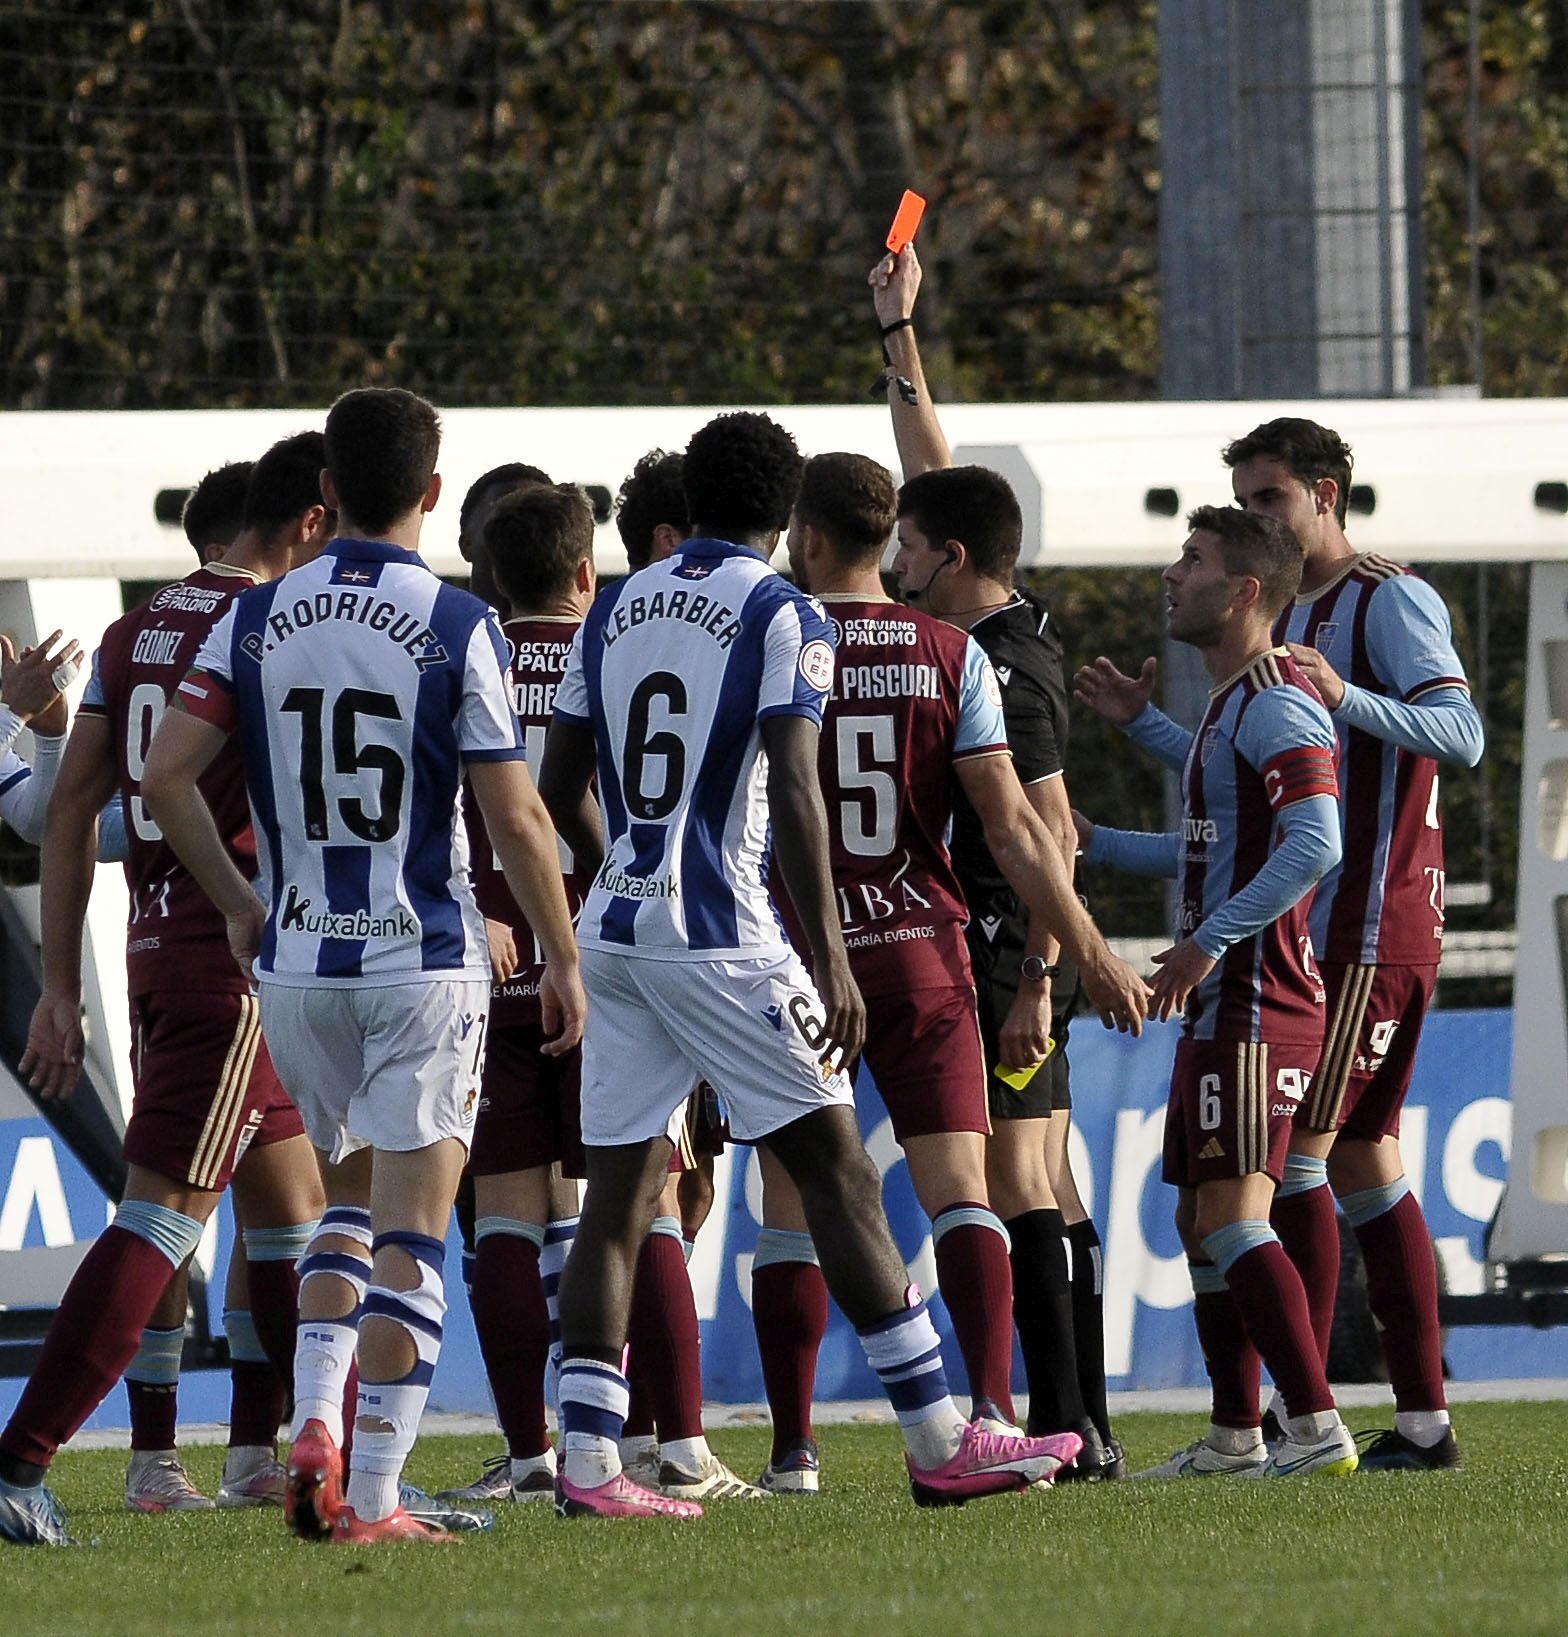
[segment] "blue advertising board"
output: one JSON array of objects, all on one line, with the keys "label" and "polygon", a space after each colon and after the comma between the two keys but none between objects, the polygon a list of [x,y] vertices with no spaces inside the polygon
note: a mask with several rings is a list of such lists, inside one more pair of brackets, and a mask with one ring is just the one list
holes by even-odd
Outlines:
[{"label": "blue advertising board", "polygon": [[[1104,1241],[1107,1364],[1112,1388],[1199,1386],[1206,1380],[1188,1309],[1192,1295],[1171,1217],[1174,1193],[1159,1181],[1162,1114],[1176,1031],[1165,1026],[1134,1042],[1081,1019],[1072,1032],[1075,1174]],[[1511,1011],[1434,1013],[1425,1027],[1401,1138],[1452,1291],[1480,1290],[1483,1232],[1501,1194],[1508,1155]],[[733,1147],[718,1162],[716,1204],[690,1264],[701,1324],[707,1396],[714,1403],[755,1402],[764,1397],[749,1310],[750,1269],[760,1214],[760,1186],[753,1154]],[[107,1220],[104,1197],[41,1120],[0,1122],[0,1251],[90,1239]],[[1451,1330],[1444,1350],[1457,1379],[1488,1379],[1562,1374],[1562,1335],[1515,1328]],[[929,1234],[874,1088],[863,1085],[861,1116],[870,1151],[885,1176],[889,1214],[914,1279],[928,1293],[936,1289]],[[431,1396],[433,1409],[484,1411],[489,1405],[471,1320],[458,1280],[456,1234],[449,1250],[446,1340]],[[835,1313],[820,1357],[817,1399],[873,1398],[880,1392],[850,1327]],[[181,1383],[182,1420],[223,1420],[227,1412],[227,1382],[221,1373],[200,1371]],[[221,1334],[221,1289],[233,1224],[226,1205],[201,1254],[213,1276],[212,1325]],[[964,1379],[939,1293],[933,1304],[955,1382]],[[125,1425],[125,1393],[117,1388],[91,1425]],[[9,1414],[21,1383],[0,1380],[0,1413]]]}]

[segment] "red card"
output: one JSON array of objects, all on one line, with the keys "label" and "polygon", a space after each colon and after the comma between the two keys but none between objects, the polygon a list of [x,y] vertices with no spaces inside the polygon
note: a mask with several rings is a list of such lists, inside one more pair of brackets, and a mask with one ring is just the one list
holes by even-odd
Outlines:
[{"label": "red card", "polygon": [[906,189],[902,197],[888,234],[886,244],[889,251],[896,255],[913,242],[926,207],[926,200],[917,193]]}]

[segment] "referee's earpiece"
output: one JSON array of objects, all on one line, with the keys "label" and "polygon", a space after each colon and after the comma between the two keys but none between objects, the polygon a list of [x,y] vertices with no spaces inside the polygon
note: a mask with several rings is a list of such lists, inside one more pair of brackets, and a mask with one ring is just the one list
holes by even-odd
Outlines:
[{"label": "referee's earpiece", "polygon": [[906,588],[905,595],[910,601],[919,600],[927,595],[938,575],[947,567],[958,561],[958,551],[950,545],[942,560],[933,569],[924,585],[918,589]]}]

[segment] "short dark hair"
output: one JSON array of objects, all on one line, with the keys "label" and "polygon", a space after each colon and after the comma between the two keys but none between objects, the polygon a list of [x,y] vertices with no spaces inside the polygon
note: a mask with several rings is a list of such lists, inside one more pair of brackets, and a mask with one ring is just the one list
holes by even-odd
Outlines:
[{"label": "short dark hair", "polygon": [[909,517],[934,545],[951,539],[962,543],[979,574],[1004,584],[1010,583],[1022,545],[1022,512],[1011,486],[1001,474],[982,466],[970,465],[926,471],[907,481],[898,493],[898,517]]},{"label": "short dark hair", "polygon": [[542,469],[525,463],[511,462],[494,467],[484,473],[470,485],[461,506],[459,521],[460,534],[466,534],[475,511],[492,489],[499,487],[515,488],[525,484],[551,485],[552,479]]},{"label": "short dark hair", "polygon": [[439,455],[441,428],[436,408],[415,394],[399,388],[363,388],[340,395],[328,413],[325,430],[325,466],[332,476],[342,511],[357,526],[376,536],[386,532],[396,521],[416,508],[425,495]]},{"label": "short dark hair", "polygon": [[1208,532],[1219,539],[1221,557],[1227,573],[1235,577],[1250,576],[1260,581],[1259,604],[1272,620],[1299,591],[1305,556],[1303,545],[1293,530],[1278,519],[1238,508],[1207,505],[1193,510],[1186,519],[1189,532]]},{"label": "short dark hair", "polygon": [[594,514],[586,494],[576,485],[547,486],[531,485],[502,497],[487,519],[483,536],[494,579],[514,611],[537,609],[568,588],[580,564],[593,554]]},{"label": "short dark hair", "polygon": [[626,551],[629,567],[634,570],[646,567],[651,559],[654,529],[661,524],[668,524],[684,536],[690,529],[688,502],[682,482],[683,456],[655,448],[640,458],[621,486],[616,499],[616,525]]},{"label": "short dark hair", "polygon": [[217,546],[227,550],[244,526],[247,493],[255,462],[242,461],[227,464],[208,472],[188,495],[181,513],[182,526],[190,544],[205,561],[206,547]]},{"label": "short dark hair", "polygon": [[816,456],[806,461],[794,509],[797,522],[818,528],[843,564],[857,566],[879,560],[897,523],[897,489],[888,470],[873,459],[853,453],[835,452]]},{"label": "short dark hair", "polygon": [[766,414],[742,411],[720,415],[701,428],[691,439],[682,458],[682,479],[692,523],[738,539],[779,532],[786,528],[797,492],[803,461],[792,435]]},{"label": "short dark hair", "polygon": [[1225,448],[1221,457],[1229,469],[1259,457],[1279,460],[1294,478],[1310,487],[1325,477],[1333,479],[1338,486],[1335,513],[1341,526],[1345,524],[1351,485],[1353,460],[1350,447],[1336,431],[1301,417],[1281,417],[1260,425]]},{"label": "short dark hair", "polygon": [[320,475],[325,462],[325,441],[322,432],[305,431],[276,442],[254,465],[245,503],[244,527],[255,531],[269,544],[283,528],[313,506],[325,505],[320,486]]}]

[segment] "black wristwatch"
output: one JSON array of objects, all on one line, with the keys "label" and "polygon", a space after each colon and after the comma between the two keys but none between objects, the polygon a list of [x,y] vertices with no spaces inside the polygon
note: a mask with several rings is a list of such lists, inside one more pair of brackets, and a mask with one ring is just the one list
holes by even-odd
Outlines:
[{"label": "black wristwatch", "polygon": [[1042,956],[1036,955],[1027,955],[1021,963],[1020,974],[1023,979],[1033,982],[1042,982],[1055,979],[1059,974],[1060,968],[1058,964],[1046,962]]}]

